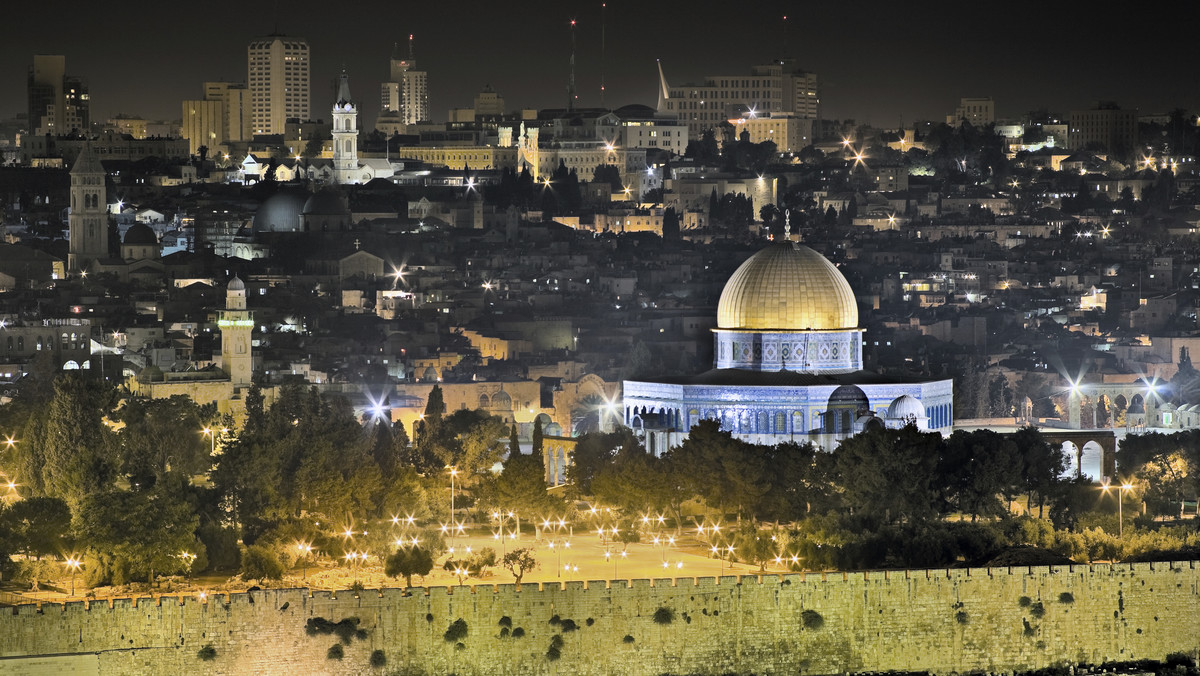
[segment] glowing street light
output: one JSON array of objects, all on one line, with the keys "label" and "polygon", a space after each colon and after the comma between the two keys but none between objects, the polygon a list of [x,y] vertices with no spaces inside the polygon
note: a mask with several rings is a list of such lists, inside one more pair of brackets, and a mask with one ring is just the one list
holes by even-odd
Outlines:
[{"label": "glowing street light", "polygon": [[312,546],[305,543],[297,542],[296,547],[298,551],[298,557],[302,562],[302,579],[306,580],[307,561],[307,557],[312,550]]},{"label": "glowing street light", "polygon": [[[1127,482],[1120,485],[1117,492],[1118,506],[1119,533],[1118,534],[1119,539],[1123,537],[1123,494],[1132,490],[1133,486]],[[1113,485],[1106,483],[1100,487],[1106,494]]]},{"label": "glowing street light", "polygon": [[70,596],[74,597],[75,591],[75,576],[82,564],[82,561],[73,555],[64,562],[71,571],[71,591]]}]

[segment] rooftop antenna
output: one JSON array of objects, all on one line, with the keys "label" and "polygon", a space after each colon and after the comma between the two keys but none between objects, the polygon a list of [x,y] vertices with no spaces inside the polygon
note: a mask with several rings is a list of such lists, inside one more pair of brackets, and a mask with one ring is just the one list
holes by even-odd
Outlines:
[{"label": "rooftop antenna", "polygon": [[601,102],[601,108],[604,108],[605,94],[605,53],[606,41],[605,37],[606,21],[605,17],[606,3],[602,3],[601,12]]},{"label": "rooftop antenna", "polygon": [[570,60],[570,70],[567,88],[568,100],[568,104],[567,108],[568,112],[573,112],[576,98],[577,99],[575,77],[575,61],[576,41],[575,32],[576,20],[572,18],[570,22],[572,46]]},{"label": "rooftop antenna", "polygon": [[409,61],[415,61],[414,50],[414,35],[410,33],[409,38]]},{"label": "rooftop antenna", "polygon": [[657,107],[658,112],[661,113],[666,107],[666,102],[669,98],[669,88],[661,67],[661,60],[656,58],[659,78],[659,89]]}]

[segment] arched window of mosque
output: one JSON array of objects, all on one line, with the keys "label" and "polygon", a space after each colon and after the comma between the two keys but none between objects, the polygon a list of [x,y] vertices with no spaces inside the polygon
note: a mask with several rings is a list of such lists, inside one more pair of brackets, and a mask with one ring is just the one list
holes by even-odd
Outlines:
[{"label": "arched window of mosque", "polygon": [[63,349],[67,348],[68,344],[68,336],[66,333],[62,333],[64,334],[61,334],[61,345]]},{"label": "arched window of mosque", "polygon": [[786,433],[786,415],[782,412],[775,412],[775,433]]}]

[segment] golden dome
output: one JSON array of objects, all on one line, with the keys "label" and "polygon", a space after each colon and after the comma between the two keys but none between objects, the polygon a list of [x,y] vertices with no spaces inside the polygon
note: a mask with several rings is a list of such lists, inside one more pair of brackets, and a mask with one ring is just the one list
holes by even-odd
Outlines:
[{"label": "golden dome", "polygon": [[733,274],[725,285],[719,301],[717,320],[719,329],[763,331],[843,330],[858,328],[858,311],[853,291],[842,274],[829,260],[810,248],[788,242],[768,246],[747,259]]}]

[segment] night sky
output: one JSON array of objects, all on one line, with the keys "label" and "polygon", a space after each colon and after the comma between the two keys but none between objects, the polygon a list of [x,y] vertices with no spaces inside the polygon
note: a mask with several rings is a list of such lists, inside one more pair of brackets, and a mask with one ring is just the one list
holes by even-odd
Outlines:
[{"label": "night sky", "polygon": [[[777,56],[793,56],[820,76],[824,116],[890,126],[919,119],[943,119],[963,96],[993,96],[999,117],[1015,117],[1040,106],[1064,113],[1104,99],[1148,113],[1200,108],[1200,69],[1195,66],[1194,27],[1183,4],[1139,7],[1128,3],[1106,16],[1096,4],[1055,10],[1024,3],[875,3],[759,1],[742,3],[612,0],[607,3],[606,106],[656,102],[656,58],[661,58],[669,83],[680,84],[711,75],[740,74]],[[312,52],[312,117],[328,119],[335,76],[345,65],[366,126],[374,122],[393,44],[415,34],[418,65],[429,73],[431,115],[443,122],[450,107],[470,107],[474,94],[489,83],[503,96],[509,109],[564,106],[570,44],[569,19],[577,18],[579,106],[600,106],[601,49],[599,0],[519,3],[314,1],[177,3],[130,0],[110,5],[72,1],[5,3],[6,29],[0,52],[0,115],[7,117],[26,110],[26,75],[33,53],[66,54],[68,72],[89,79],[94,121],[122,112],[154,119],[177,119],[183,98],[199,98],[204,80],[245,81],[247,40],[274,31],[307,38]]]}]

